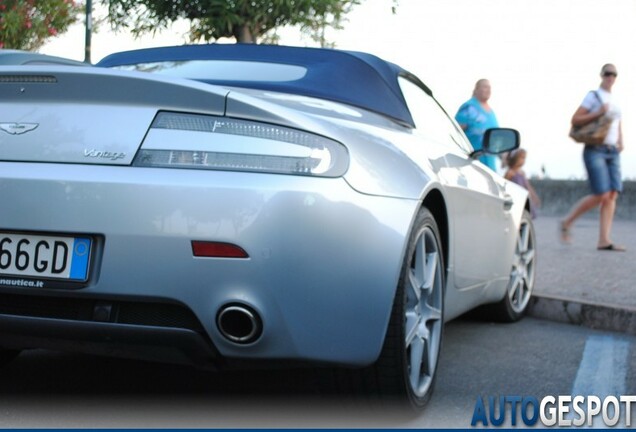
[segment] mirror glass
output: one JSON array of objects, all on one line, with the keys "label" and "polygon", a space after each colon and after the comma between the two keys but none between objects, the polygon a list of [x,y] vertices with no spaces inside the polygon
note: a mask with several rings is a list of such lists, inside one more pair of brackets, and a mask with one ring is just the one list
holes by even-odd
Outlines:
[{"label": "mirror glass", "polygon": [[501,128],[497,128],[493,129],[488,129],[485,134],[483,143],[484,149],[490,153],[497,154],[510,151],[519,147],[519,134],[515,129]]}]

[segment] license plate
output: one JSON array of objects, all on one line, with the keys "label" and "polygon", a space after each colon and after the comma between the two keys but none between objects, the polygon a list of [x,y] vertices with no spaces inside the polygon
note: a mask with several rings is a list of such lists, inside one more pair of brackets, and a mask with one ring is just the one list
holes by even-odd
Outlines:
[{"label": "license plate", "polygon": [[88,280],[88,275],[91,246],[91,239],[87,237],[53,236],[31,235],[16,233],[0,232],[0,276],[18,276],[44,278],[62,279],[82,282]]}]

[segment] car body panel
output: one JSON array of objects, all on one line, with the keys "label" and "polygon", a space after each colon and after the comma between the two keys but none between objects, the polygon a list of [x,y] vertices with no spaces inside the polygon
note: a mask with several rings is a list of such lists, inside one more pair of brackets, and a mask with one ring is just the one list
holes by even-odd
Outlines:
[{"label": "car body panel", "polygon": [[40,65],[44,66],[57,65],[90,66],[88,63],[81,62],[74,60],[61,57],[42,54],[22,50],[4,49],[0,49],[0,65]]}]

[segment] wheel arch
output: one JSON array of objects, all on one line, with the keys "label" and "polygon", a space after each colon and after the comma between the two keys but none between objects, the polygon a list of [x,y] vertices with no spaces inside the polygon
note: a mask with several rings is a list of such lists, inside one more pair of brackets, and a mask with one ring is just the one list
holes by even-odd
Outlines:
[{"label": "wheel arch", "polygon": [[427,194],[422,203],[422,206],[428,208],[432,214],[437,224],[441,238],[444,263],[444,275],[447,280],[448,273],[449,251],[449,224],[447,206],[441,191],[437,189],[433,189]]},{"label": "wheel arch", "polygon": [[528,197],[525,202],[524,208],[530,213],[532,213],[531,206],[531,204],[529,196]]}]

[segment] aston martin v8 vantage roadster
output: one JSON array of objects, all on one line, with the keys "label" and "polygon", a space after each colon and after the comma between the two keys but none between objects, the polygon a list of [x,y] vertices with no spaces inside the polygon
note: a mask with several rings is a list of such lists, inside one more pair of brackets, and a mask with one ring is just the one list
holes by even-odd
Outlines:
[{"label": "aston martin v8 vantage roadster", "polygon": [[476,307],[486,307],[493,318],[511,322],[523,316],[532,293],[535,271],[535,239],[526,190],[501,178],[477,160],[480,153],[502,154],[519,146],[519,134],[511,128],[489,129],[484,136],[483,148],[475,152],[461,130],[435,99],[431,90],[411,72],[370,54],[326,49],[255,45],[212,45],[144,49],[109,55],[95,67],[51,66],[0,66],[0,363],[6,363],[27,348],[41,348],[148,359],[222,369],[243,365],[267,365],[276,362],[334,368],[373,393],[392,396],[416,407],[424,405],[433,389],[445,322]]}]

